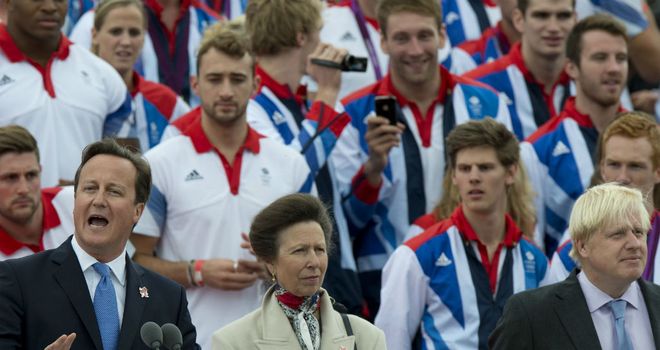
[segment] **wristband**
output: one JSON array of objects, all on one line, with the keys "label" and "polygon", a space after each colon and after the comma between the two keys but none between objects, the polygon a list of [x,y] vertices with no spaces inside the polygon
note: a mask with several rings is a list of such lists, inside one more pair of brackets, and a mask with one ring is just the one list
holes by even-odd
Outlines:
[{"label": "wristband", "polygon": [[202,268],[205,262],[205,260],[196,260],[194,264],[194,268],[193,281],[199,286],[203,286],[204,284],[202,272]]},{"label": "wristband", "polygon": [[195,260],[193,259],[194,260],[190,260],[187,267],[187,275],[188,283],[193,286],[198,286],[194,279],[194,268]]}]

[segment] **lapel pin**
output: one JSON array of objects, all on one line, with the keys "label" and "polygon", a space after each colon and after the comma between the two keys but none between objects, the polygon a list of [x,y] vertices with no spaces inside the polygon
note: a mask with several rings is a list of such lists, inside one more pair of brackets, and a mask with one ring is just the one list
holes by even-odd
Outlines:
[{"label": "lapel pin", "polygon": [[149,298],[148,290],[147,287],[139,287],[139,291],[141,299],[142,298]]}]

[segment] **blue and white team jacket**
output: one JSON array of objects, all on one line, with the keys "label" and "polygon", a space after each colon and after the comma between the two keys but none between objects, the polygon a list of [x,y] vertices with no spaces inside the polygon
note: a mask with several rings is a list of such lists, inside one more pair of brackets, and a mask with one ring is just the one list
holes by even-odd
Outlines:
[{"label": "blue and white team jacket", "polygon": [[492,62],[504,56],[510,51],[511,45],[508,39],[501,28],[501,21],[496,26],[488,28],[479,38],[464,42],[451,50],[451,72],[455,74],[463,74],[474,69],[483,64]]},{"label": "blue and white team jacket", "polygon": [[[568,231],[563,234],[560,246],[554,253],[552,257],[549,273],[549,283],[554,283],[562,281],[568,277],[571,272],[577,265],[576,261],[571,258],[569,254],[573,246]],[[660,235],[660,211],[656,210],[651,220],[651,228],[647,237],[647,245],[648,249],[647,260],[643,278],[656,284],[660,284],[660,273],[654,273],[660,269],[660,258],[657,254],[658,243],[658,239]]]},{"label": "blue and white team jacket", "polygon": [[598,13],[605,13],[610,15],[619,20],[626,28],[629,37],[633,37],[641,33],[648,27],[649,23],[644,14],[644,10],[649,8],[645,0],[576,0],[576,10],[579,19]]},{"label": "blue and white team jacket", "polygon": [[[331,156],[335,165],[336,175],[343,199],[343,205],[354,242],[359,272],[380,271],[389,256],[402,241],[411,223],[418,217],[431,211],[441,197],[442,183],[445,165],[445,137],[454,126],[474,119],[481,119],[490,116],[510,128],[510,120],[506,106],[491,89],[471,80],[451,75],[445,68],[440,67],[441,85],[437,99],[428,111],[423,112],[412,102],[408,101],[394,88],[389,75],[375,84],[354,93],[342,101],[345,110],[352,119],[342,134]],[[374,97],[393,95],[398,100],[397,119],[407,126],[401,138],[401,146],[393,148],[390,153],[388,165],[384,171],[382,185],[375,189],[366,182],[361,167],[368,158],[368,150],[365,138],[367,118],[374,115]]]},{"label": "blue and white team jacket", "polygon": [[[262,82],[258,92],[249,102],[247,109],[247,119],[249,124],[261,134],[290,146],[304,155],[312,173],[316,175],[320,168],[324,166],[341,133],[351,119],[346,113],[338,113],[331,107],[321,102],[316,102],[311,105],[311,109],[307,111],[307,101],[298,101],[288,87],[279,84],[260,67],[256,67],[256,74],[260,77]],[[296,118],[300,118],[299,128]]]},{"label": "blue and white team jacket", "polygon": [[537,226],[546,233],[536,238],[539,246],[544,248],[546,253],[549,257],[556,249],[563,233],[566,229],[574,201],[580,196],[589,185],[594,171],[594,163],[598,134],[589,116],[581,113],[575,108],[575,98],[569,98],[562,113],[545,124],[525,142],[521,143],[521,156],[527,171],[528,176],[537,195],[535,201],[537,220]]},{"label": "blue and white team jacket", "polygon": [[196,76],[196,64],[197,50],[201,42],[205,29],[217,21],[220,17],[205,5],[197,0],[182,0],[180,16],[177,20],[177,24],[174,33],[165,30],[160,19],[162,7],[156,0],[145,0],[145,6],[149,21],[148,36],[145,37],[145,41],[141,57],[136,66],[136,70],[148,80],[154,81],[168,86],[192,105],[196,106],[199,102],[190,87],[190,77]]},{"label": "blue and white team jacket", "polygon": [[64,25],[62,30],[67,36],[71,34],[73,29],[82,16],[89,11],[93,10],[98,2],[97,0],[69,0],[68,5],[67,14]]},{"label": "blue and white team jacket", "polygon": [[244,14],[247,6],[248,0],[202,0],[208,7],[212,9],[217,13],[221,15],[230,20],[240,16]]},{"label": "blue and white team jacket", "polygon": [[481,66],[465,74],[464,76],[477,80],[490,86],[496,90],[506,95],[515,135],[521,140],[525,139],[551,118],[559,114],[565,101],[570,95],[570,78],[564,71],[558,78],[551,94],[546,94],[543,86],[534,78],[525,65],[522,55],[520,43],[516,43],[511,48],[510,52],[502,58]]},{"label": "blue and white team jacket", "polygon": [[308,102],[296,97],[288,87],[280,84],[267,74],[264,70],[257,66],[256,73],[261,79],[261,85],[256,95],[249,101],[247,109],[247,119],[250,126],[263,135],[269,138],[280,142],[302,153],[314,177],[317,181],[316,185],[321,197],[336,197],[321,199],[333,201],[333,211],[338,229],[342,266],[352,270],[356,270],[350,239],[341,207],[340,199],[335,182],[318,173],[327,163],[328,175],[333,175],[334,167],[329,157],[335,146],[340,135],[350,121],[350,117],[345,113],[339,113],[329,106],[321,102],[315,102],[311,104],[311,109],[307,110]]},{"label": "blue and white team jacket", "polygon": [[132,112],[130,117],[124,121],[115,137],[124,138],[135,138],[139,140],[140,150],[145,152],[159,143],[166,127],[173,121],[190,111],[190,107],[178,96],[170,89],[164,85],[156,83],[146,80],[134,72],[133,77],[134,88],[131,93],[132,99]]},{"label": "blue and white team jacket", "polygon": [[384,331],[389,349],[408,350],[417,332],[421,327],[422,349],[487,349],[487,339],[501,315],[506,302],[512,294],[547,284],[548,263],[546,257],[533,243],[526,240],[511,218],[507,214],[505,238],[489,263],[484,249],[459,206],[449,219],[440,222],[396,249],[383,270],[383,286],[381,292],[381,307],[374,324]]},{"label": "blue and white team jacket", "polygon": [[501,13],[498,6],[491,0],[441,0],[442,12],[442,16],[451,45],[456,46],[466,41],[476,39],[480,37],[484,31],[493,26],[501,19]]}]

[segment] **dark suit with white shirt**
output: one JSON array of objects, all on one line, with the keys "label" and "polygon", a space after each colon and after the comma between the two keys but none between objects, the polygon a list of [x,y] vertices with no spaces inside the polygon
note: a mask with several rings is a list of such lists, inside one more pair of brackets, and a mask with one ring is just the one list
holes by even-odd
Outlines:
[{"label": "dark suit with white shirt", "polygon": [[[519,293],[514,295],[508,300],[501,318],[489,339],[489,348],[494,349],[587,349],[591,350],[601,349],[599,339],[583,292],[577,277],[575,269],[568,278],[561,282],[540,288]],[[638,282],[648,311],[655,347],[660,350],[660,287],[639,278]]]},{"label": "dark suit with white shirt", "polygon": [[[75,332],[77,335],[71,349],[89,350],[94,349],[103,350],[100,333],[92,300],[78,259],[72,247],[71,238],[57,248],[23,258],[0,262],[0,349],[43,349],[62,335]],[[188,311],[185,289],[175,282],[135,264],[126,255],[126,292],[123,317],[118,343],[118,349],[148,349],[141,340],[140,329],[145,322],[152,321],[160,325],[168,322],[177,325],[182,332],[185,349],[196,349],[196,333]]]}]

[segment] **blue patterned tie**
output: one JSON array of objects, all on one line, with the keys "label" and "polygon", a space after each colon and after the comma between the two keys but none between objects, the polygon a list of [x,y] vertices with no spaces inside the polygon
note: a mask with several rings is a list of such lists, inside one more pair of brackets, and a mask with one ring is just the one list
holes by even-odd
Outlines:
[{"label": "blue patterned tie", "polygon": [[117,304],[115,292],[111,278],[110,269],[107,265],[100,263],[96,263],[92,266],[101,277],[96,289],[93,302],[97,320],[99,327],[104,350],[116,350],[118,341],[120,327],[119,326],[119,321]]},{"label": "blue patterned tie", "polygon": [[610,302],[610,308],[611,308],[615,323],[616,343],[616,350],[633,350],[631,342],[625,329],[625,311],[627,303],[626,301],[621,299],[617,299]]}]

